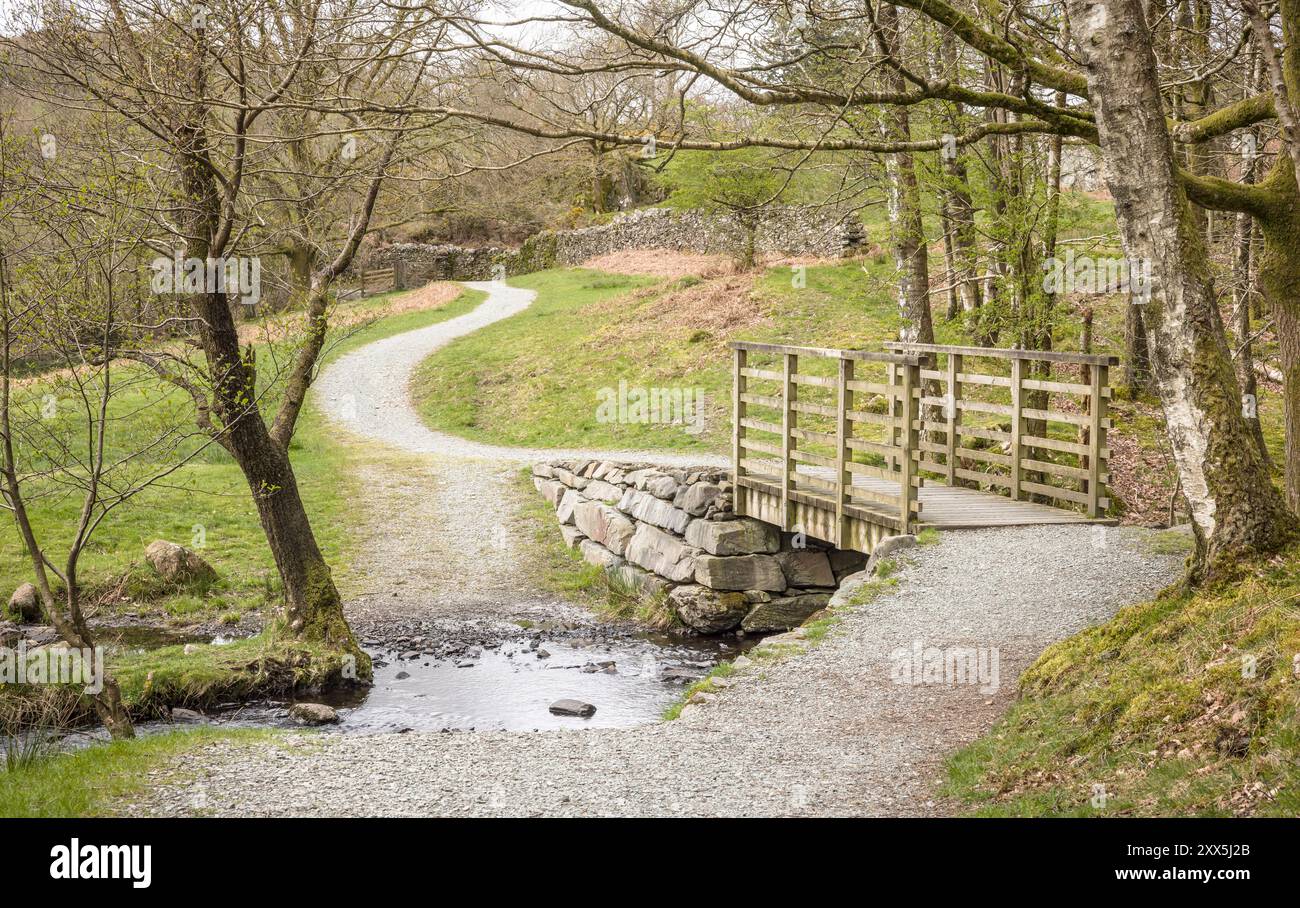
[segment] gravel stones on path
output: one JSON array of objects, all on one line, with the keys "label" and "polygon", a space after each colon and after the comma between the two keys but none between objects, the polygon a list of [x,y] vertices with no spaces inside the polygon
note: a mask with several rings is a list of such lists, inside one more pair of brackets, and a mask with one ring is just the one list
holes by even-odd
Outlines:
[{"label": "gravel stones on path", "polygon": [[[1082,526],[1039,526],[943,533],[940,542],[899,553],[898,586],[853,611],[815,647],[800,642],[799,630],[782,636],[783,662],[753,658],[704,704],[688,706],[677,721],[625,729],[356,736],[322,735],[251,745],[212,743],[157,771],[158,780],[184,778],[156,789],[131,809],[136,813],[187,814],[197,810],[224,815],[570,816],[575,815],[934,815],[962,809],[937,798],[944,757],[987,730],[1013,699],[1018,675],[1050,643],[1107,618],[1122,605],[1149,597],[1178,576],[1179,557],[1152,553],[1139,529]],[[945,651],[962,648],[995,654],[996,678],[977,683],[898,683],[900,662],[918,648]]]}]

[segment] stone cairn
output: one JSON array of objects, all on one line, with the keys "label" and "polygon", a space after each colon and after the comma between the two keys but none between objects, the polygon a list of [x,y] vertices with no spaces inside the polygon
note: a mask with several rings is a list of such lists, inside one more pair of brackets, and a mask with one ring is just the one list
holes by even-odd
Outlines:
[{"label": "stone cairn", "polygon": [[674,615],[689,628],[706,635],[739,630],[758,633],[790,630],[827,605],[840,580],[863,569],[867,559],[862,553],[835,549],[818,541],[734,513],[732,484],[726,471],[713,468],[675,469],[598,460],[541,462],[531,468],[535,487],[555,508],[564,540],[590,563],[604,568],[612,584],[644,598],[662,598]]}]

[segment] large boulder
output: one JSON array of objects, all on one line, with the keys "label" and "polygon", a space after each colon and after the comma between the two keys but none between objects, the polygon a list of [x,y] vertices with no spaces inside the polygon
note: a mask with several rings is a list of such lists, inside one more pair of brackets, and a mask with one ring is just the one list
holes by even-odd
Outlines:
[{"label": "large boulder", "polygon": [[776,527],[750,518],[739,518],[734,520],[722,521],[695,520],[687,528],[685,535],[689,543],[713,555],[726,556],[730,555],[769,554],[778,552],[781,546],[780,533]]},{"label": "large boulder", "polygon": [[774,598],[768,602],[755,605],[739,624],[746,632],[765,632],[789,630],[800,625],[809,617],[826,606],[831,598],[829,594],[805,594],[795,596]]},{"label": "large boulder", "polygon": [[678,582],[688,581],[695,575],[695,560],[698,550],[688,545],[681,539],[646,523],[640,523],[626,549],[626,556],[629,561],[666,578]]},{"label": "large boulder", "polygon": [[731,630],[738,626],[751,608],[751,604],[743,593],[712,590],[706,587],[692,584],[678,587],[669,594],[668,601],[679,619],[688,626],[702,633],[720,633]]},{"label": "large boulder", "polygon": [[778,562],[772,556],[757,554],[722,557],[703,554],[695,558],[695,578],[696,582],[714,589],[739,591],[756,590],[779,592],[786,588],[786,582]]},{"label": "large boulder", "polygon": [[156,540],[147,547],[145,554],[146,561],[166,582],[175,583],[209,582],[218,578],[215,570],[205,561],[194,552],[177,544],[163,540]]},{"label": "large boulder", "polygon": [[29,624],[39,623],[42,619],[43,612],[38,591],[32,583],[25,583],[18,587],[9,599],[7,613],[12,619],[22,623]]},{"label": "large boulder", "polygon": [[573,515],[574,523],[586,536],[618,555],[623,556],[636,528],[632,521],[615,508],[597,501],[582,500],[575,506]]},{"label": "large boulder", "polygon": [[775,557],[780,565],[788,586],[795,587],[834,587],[835,577],[826,552],[812,549],[805,549],[778,553]]},{"label": "large boulder", "polygon": [[684,533],[692,519],[688,513],[673,506],[670,501],[661,499],[648,492],[629,489],[624,494],[618,504],[620,510],[645,523],[680,534]]}]

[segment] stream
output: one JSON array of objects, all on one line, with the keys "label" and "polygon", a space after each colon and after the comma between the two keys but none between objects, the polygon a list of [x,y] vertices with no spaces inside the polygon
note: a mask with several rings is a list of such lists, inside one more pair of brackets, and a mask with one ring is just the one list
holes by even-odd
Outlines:
[{"label": "stream", "polygon": [[[656,722],[691,682],[705,676],[718,662],[732,659],[759,641],[757,637],[685,637],[641,631],[586,636],[591,627],[554,635],[522,632],[476,643],[461,642],[420,651],[369,639],[366,648],[374,660],[374,684],[368,688],[300,697],[301,702],[323,703],[336,709],[340,722],[318,727],[323,732],[349,734],[403,733],[413,731],[537,731],[561,728],[613,728]],[[139,734],[159,733],[186,724],[207,724],[231,727],[301,727],[288,713],[294,701],[267,700],[223,705],[202,715],[178,710],[178,721],[147,721],[136,724]],[[101,630],[109,645],[146,649],[190,643],[224,644],[230,637],[138,626]],[[594,705],[595,713],[587,717],[552,714],[549,706],[562,698]],[[103,729],[73,731],[64,742],[73,748],[105,738]]]}]

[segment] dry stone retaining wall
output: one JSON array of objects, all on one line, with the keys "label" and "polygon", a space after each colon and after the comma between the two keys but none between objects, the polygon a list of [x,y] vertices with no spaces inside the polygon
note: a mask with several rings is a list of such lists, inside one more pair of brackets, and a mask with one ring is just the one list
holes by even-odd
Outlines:
[{"label": "dry stone retaining wall", "polygon": [[867,557],[857,552],[838,550],[753,519],[734,515],[732,486],[727,471],[712,468],[680,469],[598,460],[541,462],[532,467],[534,486],[554,507],[566,544],[580,551],[586,561],[604,568],[611,582],[644,598],[660,598],[683,624],[701,633],[784,631],[796,626],[827,605],[840,580],[863,569]]},{"label": "dry stone retaining wall", "polygon": [[[744,231],[733,215],[699,211],[676,211],[651,207],[621,214],[606,224],[568,231],[538,233],[517,249],[499,247],[467,248],[451,245],[402,243],[385,246],[370,254],[367,268],[389,267],[401,262],[408,287],[432,280],[487,280],[560,266],[574,265],[616,251],[659,248],[704,254],[730,254],[742,245]],[[856,217],[790,207],[771,210],[760,221],[755,234],[755,252],[826,258],[840,257],[859,249],[866,240],[862,225]]]}]

